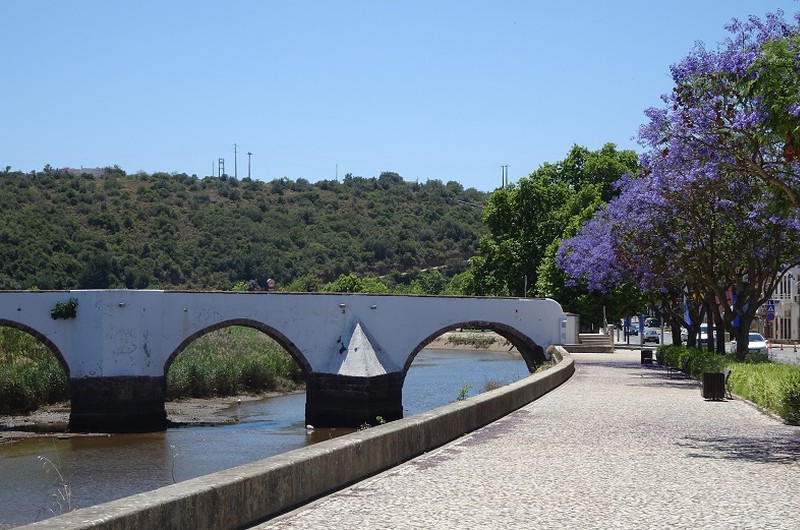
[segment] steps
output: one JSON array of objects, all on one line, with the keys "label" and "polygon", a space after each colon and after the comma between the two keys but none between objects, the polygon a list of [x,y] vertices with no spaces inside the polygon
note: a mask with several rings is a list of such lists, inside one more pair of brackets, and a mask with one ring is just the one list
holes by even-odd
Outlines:
[{"label": "steps", "polygon": [[569,353],[614,353],[614,348],[613,339],[611,336],[599,333],[581,333],[579,336],[579,344],[562,345]]}]

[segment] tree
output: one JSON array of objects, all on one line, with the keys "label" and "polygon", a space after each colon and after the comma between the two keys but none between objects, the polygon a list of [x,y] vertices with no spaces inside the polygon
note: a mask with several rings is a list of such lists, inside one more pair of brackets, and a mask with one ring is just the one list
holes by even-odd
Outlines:
[{"label": "tree", "polygon": [[388,287],[382,283],[377,278],[371,277],[360,278],[357,274],[350,273],[346,275],[342,275],[333,282],[328,284],[323,287],[323,292],[348,293],[364,293],[385,294],[389,292]]},{"label": "tree", "polygon": [[[800,49],[800,28],[785,22],[780,10],[761,19],[753,16],[745,22],[735,20],[725,27],[731,35],[715,50],[709,50],[699,43],[689,55],[670,69],[676,87],[664,97],[665,107],[646,111],[649,121],[640,131],[640,141],[649,150],[643,157],[644,175],[653,180],[663,202],[683,203],[677,193],[688,195],[691,202],[679,210],[673,208],[679,228],[694,227],[694,237],[679,240],[697,250],[692,270],[697,273],[697,297],[726,329],[737,335],[740,355],[747,350],[747,330],[758,306],[768,298],[779,278],[796,262],[798,187],[800,181],[799,104],[800,68],[796,55]],[[673,253],[671,261],[692,265]]]},{"label": "tree", "polygon": [[[797,210],[787,207],[779,191],[764,181],[748,174],[734,171],[727,164],[705,165],[703,173],[693,173],[692,157],[682,159],[653,152],[644,155],[642,176],[622,181],[621,194],[585,226],[577,236],[562,243],[557,263],[576,281],[585,281],[590,289],[608,292],[623,283],[632,281],[659,303],[660,310],[673,323],[673,333],[679,332],[679,324],[683,322],[683,297],[693,304],[694,330],[699,326],[702,305],[713,317],[708,319],[736,336],[738,353],[742,358],[747,352],[748,332],[757,310],[769,297],[783,274],[800,262],[800,218]],[[723,334],[719,333],[715,349],[724,350]],[[690,147],[680,146],[686,152],[691,152]]]},{"label": "tree", "polygon": [[293,280],[284,290],[288,292],[319,292],[322,288],[322,284],[320,280],[316,275],[311,274],[307,274]]},{"label": "tree", "polygon": [[[611,312],[615,314],[623,308],[609,298],[576,285],[565,288],[563,275],[554,268],[555,253],[562,238],[574,235],[587,220],[615,193],[613,184],[625,174],[637,171],[637,157],[633,151],[617,151],[613,144],[607,144],[594,153],[583,147],[574,145],[563,162],[544,164],[535,172],[517,184],[494,192],[490,198],[484,211],[484,217],[489,233],[481,239],[478,254],[473,260],[473,285],[478,295],[503,295],[522,296],[526,294],[535,294],[554,298],[583,317],[582,324],[601,325],[604,304],[615,304]],[[639,300],[628,293],[624,300]]]},{"label": "tree", "polygon": [[684,59],[670,68],[675,85],[671,93],[662,97],[666,106],[645,111],[650,120],[639,132],[645,146],[662,157],[691,168],[686,177],[731,173],[741,173],[756,176],[781,192],[792,207],[800,207],[800,104],[798,97],[800,86],[800,62],[796,59],[800,45],[800,27],[786,23],[781,10],[760,19],[752,16],[746,23],[734,19],[726,28],[731,35],[715,50],[709,50],[701,43]]},{"label": "tree", "polygon": [[113,263],[111,255],[107,251],[99,250],[90,252],[86,252],[82,255],[84,263],[84,267],[78,275],[77,282],[79,289],[110,289],[113,278]]}]

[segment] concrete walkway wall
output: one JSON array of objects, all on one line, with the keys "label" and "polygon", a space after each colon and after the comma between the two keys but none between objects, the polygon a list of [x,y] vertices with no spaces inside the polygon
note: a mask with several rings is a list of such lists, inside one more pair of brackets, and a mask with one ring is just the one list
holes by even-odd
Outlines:
[{"label": "concrete walkway wall", "polygon": [[189,529],[231,529],[253,524],[403,462],[492,422],[540,397],[569,379],[575,371],[572,356],[561,350],[564,358],[557,366],[507,386],[415,416],[357,432],[280,455],[111,502],[82,509],[24,527],[42,529],[106,529],[110,530],[152,528]]}]

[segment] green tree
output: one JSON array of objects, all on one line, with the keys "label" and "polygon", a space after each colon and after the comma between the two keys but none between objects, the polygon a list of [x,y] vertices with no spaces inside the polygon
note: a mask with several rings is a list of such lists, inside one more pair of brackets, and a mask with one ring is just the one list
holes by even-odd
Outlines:
[{"label": "green tree", "polygon": [[[537,293],[541,295],[555,294],[555,285],[539,282],[542,266],[549,267],[559,240],[572,233],[613,195],[613,185],[624,173],[635,173],[638,159],[633,151],[618,151],[613,144],[607,144],[599,150],[592,152],[583,147],[573,146],[565,160],[554,164],[544,164],[528,177],[509,187],[495,191],[490,198],[484,210],[484,220],[489,233],[481,239],[478,254],[473,260],[473,287],[478,295],[523,296]],[[550,275],[550,281],[555,280],[557,276]]]},{"label": "green tree", "polygon": [[84,254],[84,266],[77,278],[77,284],[79,289],[106,289],[112,287],[113,277],[113,262],[110,254],[106,251],[98,250],[98,251]]},{"label": "green tree", "polygon": [[290,292],[318,292],[322,290],[322,284],[318,276],[311,274],[307,274],[294,279],[290,284],[286,286],[285,291]]}]

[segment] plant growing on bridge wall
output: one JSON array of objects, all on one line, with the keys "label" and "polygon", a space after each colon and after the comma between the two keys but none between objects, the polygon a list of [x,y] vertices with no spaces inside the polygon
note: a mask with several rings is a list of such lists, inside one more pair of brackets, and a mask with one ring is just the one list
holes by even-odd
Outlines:
[{"label": "plant growing on bridge wall", "polygon": [[77,313],[77,308],[78,302],[76,298],[72,297],[65,302],[57,302],[51,312],[51,317],[54,319],[68,319],[75,318]]}]

